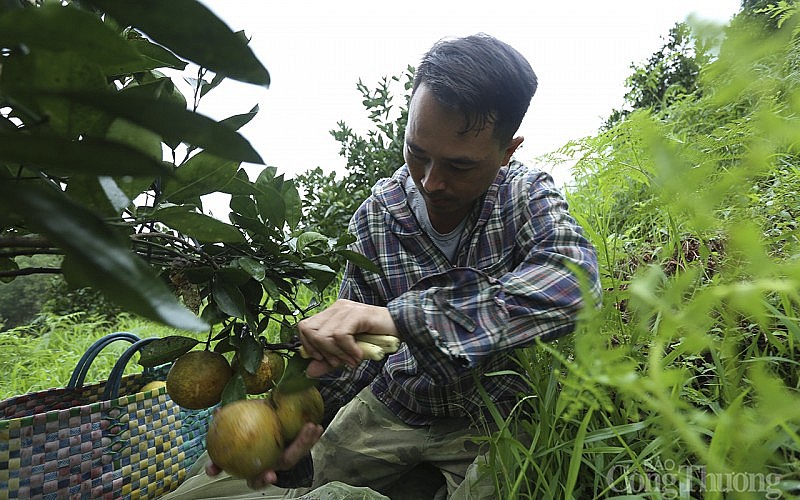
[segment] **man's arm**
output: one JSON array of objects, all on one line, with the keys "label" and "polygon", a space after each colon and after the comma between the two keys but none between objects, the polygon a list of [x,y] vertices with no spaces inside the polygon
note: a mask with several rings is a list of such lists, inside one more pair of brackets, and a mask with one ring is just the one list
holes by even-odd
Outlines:
[{"label": "man's arm", "polygon": [[[308,333],[307,341],[316,345],[320,371],[342,364],[351,364],[361,359],[350,336],[361,332],[397,335],[406,342],[420,366],[435,378],[446,381],[476,366],[494,354],[530,344],[537,338],[551,339],[573,331],[579,310],[584,306],[580,280],[588,284],[594,299],[599,296],[599,283],[595,251],[567,211],[567,206],[548,178],[541,177],[529,184],[524,198],[525,222],[517,231],[515,241],[506,242],[505,253],[517,252],[519,262],[507,272],[497,275],[470,268],[456,268],[423,278],[411,289],[388,303],[386,308],[358,307],[364,305],[339,301],[334,311]],[[355,272],[343,285],[360,290],[359,274]]]},{"label": "man's arm", "polygon": [[519,263],[508,272],[495,276],[470,268],[457,268],[422,279],[410,290],[387,305],[401,338],[406,342],[420,366],[438,380],[446,381],[480,365],[482,361],[497,353],[528,345],[537,338],[552,339],[573,331],[579,311],[584,305],[581,282],[588,284],[592,302],[599,298],[600,288],[595,250],[567,211],[566,202],[545,178],[541,185],[530,185],[527,201],[528,220],[516,234],[518,250],[521,256]]}]

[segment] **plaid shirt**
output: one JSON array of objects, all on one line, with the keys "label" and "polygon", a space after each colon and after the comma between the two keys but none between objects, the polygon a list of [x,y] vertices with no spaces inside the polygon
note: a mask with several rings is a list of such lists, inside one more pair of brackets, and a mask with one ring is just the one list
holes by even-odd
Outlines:
[{"label": "plaid shirt", "polygon": [[350,231],[358,237],[352,248],[368,257],[383,270],[382,276],[348,264],[339,297],[388,308],[404,343],[399,351],[381,361],[370,361],[327,378],[320,388],[325,399],[328,419],[368,383],[376,396],[407,425],[429,425],[439,418],[485,415],[486,406],[475,387],[478,379],[503,414],[507,415],[527,385],[522,377],[507,373],[484,378],[483,374],[518,369],[511,356],[514,349],[530,345],[537,338],[552,339],[571,332],[583,302],[579,282],[570,265],[581,267],[598,298],[600,292],[595,251],[567,211],[567,206],[549,175],[514,162],[500,169],[495,181],[470,215],[454,262],[450,262],[422,229],[408,205],[404,185],[409,173],[405,165],[390,178],[379,182],[351,220]]}]

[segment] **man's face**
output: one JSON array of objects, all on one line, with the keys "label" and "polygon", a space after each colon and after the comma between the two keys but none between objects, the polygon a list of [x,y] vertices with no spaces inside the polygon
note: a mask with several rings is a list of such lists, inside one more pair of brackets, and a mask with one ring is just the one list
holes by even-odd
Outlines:
[{"label": "man's face", "polygon": [[516,137],[508,144],[501,145],[492,135],[493,127],[491,123],[478,133],[473,130],[462,133],[465,125],[463,113],[443,107],[423,83],[415,90],[410,104],[405,139],[404,157],[414,181],[425,201],[430,219],[435,229],[441,233],[447,233],[456,227],[471,210],[476,200],[483,195],[495,178],[501,166],[507,164],[512,154],[522,141],[523,137]]}]

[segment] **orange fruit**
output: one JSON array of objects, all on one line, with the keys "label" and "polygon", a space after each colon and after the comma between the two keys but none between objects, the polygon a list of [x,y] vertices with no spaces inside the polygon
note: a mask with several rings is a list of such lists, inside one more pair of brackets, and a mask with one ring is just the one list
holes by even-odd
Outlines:
[{"label": "orange fruit", "polygon": [[294,439],[306,422],[321,423],[324,413],[324,403],[321,395],[316,387],[312,386],[297,392],[282,392],[276,389],[271,393],[271,398],[280,422],[284,441],[288,443]]},{"label": "orange fruit", "polygon": [[262,359],[254,374],[249,372],[239,364],[239,359],[238,354],[233,358],[232,365],[233,369],[241,374],[248,394],[261,394],[273,388],[283,375],[285,364],[284,358],[280,353],[266,349],[263,354]]},{"label": "orange fruit", "polygon": [[210,458],[217,465],[232,476],[245,479],[253,478],[263,471],[276,468],[284,446],[279,419],[275,411],[266,400],[260,399],[236,400],[225,405],[215,412],[206,437],[207,450]]},{"label": "orange fruit", "polygon": [[166,378],[167,391],[173,401],[182,407],[190,409],[201,409],[210,407],[220,402],[223,390],[233,374],[231,367],[227,360],[221,353],[205,350],[198,350],[185,353],[174,362]]}]

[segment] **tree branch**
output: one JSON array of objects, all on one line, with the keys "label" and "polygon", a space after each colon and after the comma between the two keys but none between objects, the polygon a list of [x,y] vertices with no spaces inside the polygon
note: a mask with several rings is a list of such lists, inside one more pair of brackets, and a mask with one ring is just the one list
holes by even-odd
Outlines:
[{"label": "tree branch", "polygon": [[9,277],[14,277],[27,275],[40,274],[61,274],[61,268],[56,268],[31,267],[16,270],[0,271],[0,278]]},{"label": "tree branch", "polygon": [[38,235],[6,235],[4,236],[0,236],[0,248],[52,248],[53,246],[45,237]]},{"label": "tree branch", "polygon": [[57,255],[63,255],[64,253],[61,249],[45,248],[31,248],[33,249],[19,250],[0,251],[0,258],[4,257],[8,257],[13,258],[19,256],[28,256],[44,254]]}]

